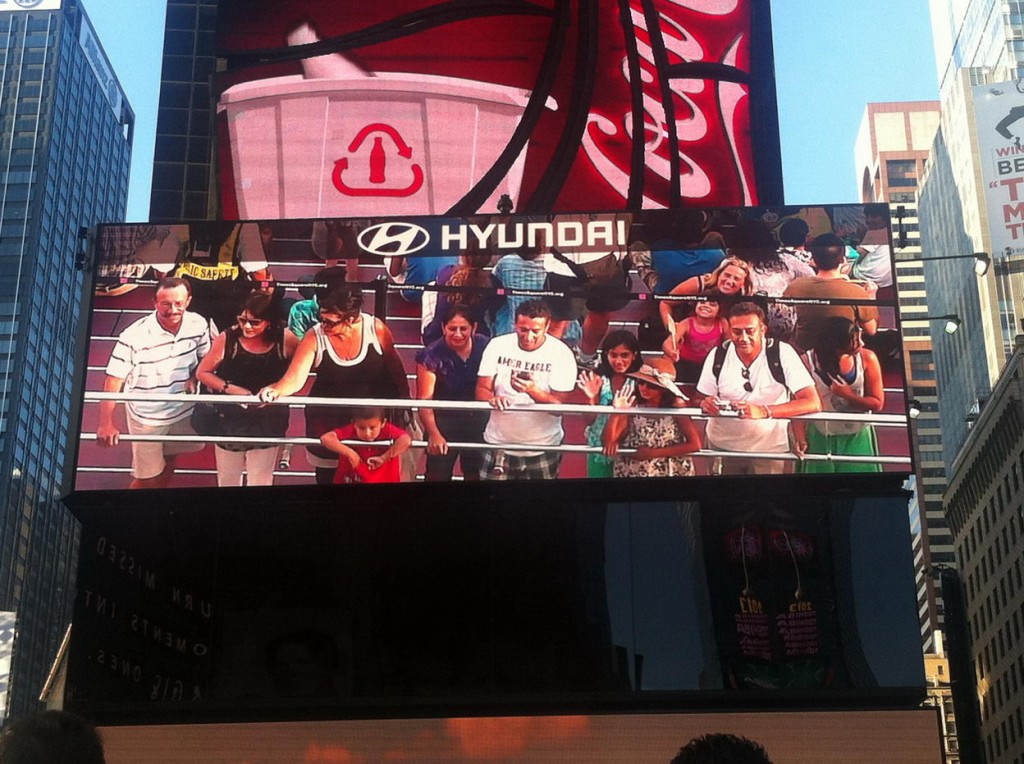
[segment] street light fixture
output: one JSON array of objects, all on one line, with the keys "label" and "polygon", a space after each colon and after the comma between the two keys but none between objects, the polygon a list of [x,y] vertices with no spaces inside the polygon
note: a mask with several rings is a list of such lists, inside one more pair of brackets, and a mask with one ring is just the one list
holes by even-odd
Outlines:
[{"label": "street light fixture", "polygon": [[985,252],[977,252],[970,254],[949,255],[930,257],[906,257],[897,259],[897,262],[911,262],[920,261],[924,262],[974,258],[974,270],[977,276],[984,276],[988,271],[991,265],[991,258],[989,254]]},{"label": "street light fixture", "polygon": [[955,334],[958,330],[962,322],[958,316],[954,315],[948,315],[935,318],[942,320],[945,320],[944,328],[944,332],[950,335]]},{"label": "street light fixture", "polygon": [[951,335],[956,333],[962,324],[962,321],[958,315],[954,314],[946,314],[944,315],[932,316],[928,315],[922,316],[904,316],[904,321],[944,321],[943,330],[945,333]]}]

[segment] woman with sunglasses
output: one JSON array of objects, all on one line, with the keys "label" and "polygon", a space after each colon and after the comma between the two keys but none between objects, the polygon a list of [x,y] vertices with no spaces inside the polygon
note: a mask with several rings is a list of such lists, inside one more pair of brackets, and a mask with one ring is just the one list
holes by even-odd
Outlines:
[{"label": "woman with sunglasses", "polygon": [[[616,477],[672,477],[691,476],[695,474],[692,460],[687,456],[701,449],[701,439],[697,427],[688,415],[649,414],[642,409],[669,409],[682,406],[686,398],[675,382],[675,368],[671,360],[662,357],[648,360],[637,370],[627,374],[628,382],[617,391],[612,401],[612,406],[625,412],[610,417],[603,433],[604,455],[615,458],[612,474]],[[620,453],[620,447],[635,450],[628,455]]]},{"label": "woman with sunglasses", "polygon": [[[347,399],[370,398],[409,398],[409,388],[403,363],[394,345],[392,334],[384,322],[362,311],[363,295],[359,285],[347,284],[331,291],[319,301],[319,323],[302,338],[287,370],[279,380],[259,390],[260,399],[268,402],[297,393],[303,388],[312,370],[316,369],[316,378],[309,392],[309,396]],[[318,439],[325,433],[348,424],[351,419],[351,409],[334,406],[305,406],[306,436]],[[310,462],[316,468],[317,483],[332,484],[338,456],[320,446],[306,446]]]},{"label": "woman with sunglasses", "polygon": [[[285,372],[298,341],[284,326],[279,305],[272,295],[254,292],[247,297],[234,325],[214,339],[211,350],[202,360],[197,370],[197,379],[211,391],[228,395],[251,395],[279,377]],[[241,486],[243,471],[247,476],[246,485],[272,485],[274,467],[277,462],[279,446],[216,443],[215,450],[218,486]],[[217,406],[224,435],[283,438],[288,426],[288,407],[252,407],[235,406]]]}]

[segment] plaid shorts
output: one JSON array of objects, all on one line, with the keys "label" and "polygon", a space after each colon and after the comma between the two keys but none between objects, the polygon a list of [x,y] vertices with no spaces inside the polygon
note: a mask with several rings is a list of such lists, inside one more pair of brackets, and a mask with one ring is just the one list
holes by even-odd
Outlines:
[{"label": "plaid shorts", "polygon": [[484,451],[480,474],[481,480],[552,480],[557,478],[562,453],[550,451],[535,455],[521,455],[516,452],[498,449]]}]

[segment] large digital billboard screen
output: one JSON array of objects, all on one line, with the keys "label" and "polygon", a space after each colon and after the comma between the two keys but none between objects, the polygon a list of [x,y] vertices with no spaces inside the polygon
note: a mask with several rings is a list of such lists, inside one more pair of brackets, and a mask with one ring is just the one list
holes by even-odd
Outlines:
[{"label": "large digital billboard screen", "polygon": [[328,0],[223,0],[217,4],[216,53],[221,66],[213,79],[221,216],[228,219],[340,217],[475,213],[491,209],[505,193],[520,211],[663,208],[691,204],[715,206],[782,202],[768,0],[673,2],[661,0],[572,4],[564,1],[431,4],[417,0],[375,3]]},{"label": "large digital billboard screen", "polygon": [[188,502],[172,491],[151,493],[130,507],[102,496],[84,511],[73,626],[67,664],[65,707],[105,723],[486,714],[789,707],[840,708],[854,702],[916,708],[925,690],[905,493],[833,497],[791,484],[774,491],[740,491],[708,501],[551,501],[522,490],[483,501],[350,501],[328,496],[301,501],[294,491],[262,495],[224,492]]},{"label": "large digital billboard screen", "polygon": [[96,236],[95,276],[76,490],[216,486],[539,480],[642,481],[748,475],[907,473],[910,465],[900,336],[894,290],[870,280],[891,266],[888,211],[882,204],[792,208],[743,208],[524,216],[424,217],[101,226]]}]

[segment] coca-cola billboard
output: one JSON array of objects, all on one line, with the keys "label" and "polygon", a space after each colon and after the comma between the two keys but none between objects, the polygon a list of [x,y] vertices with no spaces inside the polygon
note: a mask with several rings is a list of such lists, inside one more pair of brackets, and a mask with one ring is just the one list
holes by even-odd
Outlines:
[{"label": "coca-cola billboard", "polygon": [[768,0],[551,0],[492,3],[356,3],[334,0],[220,0],[217,52],[224,65],[215,82],[222,216],[246,219],[411,214],[466,214],[494,210],[504,194],[518,211],[703,207],[780,203],[782,195]]}]

